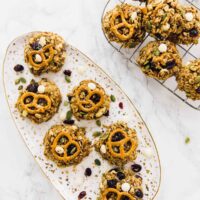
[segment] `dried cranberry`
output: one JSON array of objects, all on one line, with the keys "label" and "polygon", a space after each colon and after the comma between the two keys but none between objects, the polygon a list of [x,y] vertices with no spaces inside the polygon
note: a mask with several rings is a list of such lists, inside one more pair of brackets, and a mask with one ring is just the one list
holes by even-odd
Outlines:
[{"label": "dried cranberry", "polygon": [[119,108],[122,109],[123,109],[123,103],[121,101],[119,104]]},{"label": "dried cranberry", "polygon": [[142,169],[141,165],[137,164],[133,164],[132,166],[131,164],[131,168],[135,173],[136,171],[136,173],[141,171]]},{"label": "dried cranberry", "polygon": [[200,93],[200,88],[199,86],[196,90],[197,93]]},{"label": "dried cranberry", "polygon": [[68,96],[69,103],[71,101],[72,97],[73,96]]},{"label": "dried cranberry", "polygon": [[84,191],[80,192],[80,194],[78,195],[78,199],[81,199],[85,197],[86,195],[86,191]]},{"label": "dried cranberry", "polygon": [[112,180],[107,180],[107,184],[109,188],[116,188],[117,180],[115,179],[110,179]]},{"label": "dried cranberry", "polygon": [[69,120],[64,120],[63,123],[66,124],[70,124],[71,125],[75,123],[75,121],[71,119]]},{"label": "dried cranberry", "polygon": [[64,75],[69,76],[71,76],[72,72],[71,70],[65,70],[63,71]]},{"label": "dried cranberry", "polygon": [[162,40],[163,38],[161,34],[157,33],[155,35],[158,40]]},{"label": "dried cranberry", "polygon": [[139,189],[138,188],[135,192],[135,196],[138,198],[143,198],[143,192]]},{"label": "dried cranberry", "polygon": [[101,98],[98,94],[95,94],[91,96],[91,100],[95,103],[98,103],[99,102]]},{"label": "dried cranberry", "polygon": [[127,196],[125,196],[123,195],[120,200],[129,200],[131,199]]},{"label": "dried cranberry", "polygon": [[109,115],[109,110],[103,115],[106,116],[108,117]]},{"label": "dried cranberry", "polygon": [[125,174],[124,173],[119,171],[118,173],[117,171],[117,176],[119,180],[121,180],[125,179]]},{"label": "dried cranberry", "polygon": [[84,175],[85,173],[85,176],[91,176],[92,172],[91,168],[86,168],[85,171]]},{"label": "dried cranberry", "polygon": [[116,132],[112,137],[112,142],[116,142],[121,140],[125,137],[124,136],[122,133],[118,132]]},{"label": "dried cranberry", "polygon": [[176,64],[176,63],[173,59],[172,61],[168,61],[166,64],[166,68],[168,69],[172,69]]},{"label": "dried cranberry", "polygon": [[198,35],[198,30],[194,28],[192,28],[189,32],[190,36],[193,37],[197,37]]},{"label": "dried cranberry", "polygon": [[178,35],[174,33],[170,33],[169,38],[168,36],[168,40],[173,41],[171,42],[176,42],[177,40]]},{"label": "dried cranberry", "polygon": [[38,83],[34,82],[34,83],[29,84],[26,89],[26,90],[30,92],[37,93],[38,87],[39,86]]},{"label": "dried cranberry", "polygon": [[23,66],[19,64],[17,64],[14,68],[14,69],[16,72],[20,72],[24,70],[24,66]]},{"label": "dried cranberry", "polygon": [[40,42],[35,41],[37,42],[32,43],[31,45],[32,49],[37,50],[41,49],[43,47],[38,43]]}]

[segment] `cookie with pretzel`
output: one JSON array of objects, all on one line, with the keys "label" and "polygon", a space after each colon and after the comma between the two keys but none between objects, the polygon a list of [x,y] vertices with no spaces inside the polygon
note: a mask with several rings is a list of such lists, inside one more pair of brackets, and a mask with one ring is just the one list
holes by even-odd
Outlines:
[{"label": "cookie with pretzel", "polygon": [[143,195],[142,184],[142,178],[137,174],[136,174],[131,170],[125,170],[118,168],[114,168],[103,174],[102,179],[100,186],[100,194],[98,198],[98,200],[138,200],[143,199],[144,193]]},{"label": "cookie with pretzel", "polygon": [[44,139],[44,153],[47,158],[55,162],[58,166],[63,167],[80,163],[83,159],[85,157],[89,155],[91,148],[91,143],[85,135],[85,129],[77,127],[76,125],[53,125],[48,131]]},{"label": "cookie with pretzel", "polygon": [[142,23],[143,15],[145,14],[146,10],[145,8],[138,7],[127,4],[120,4],[122,5],[117,5],[115,8],[110,11],[107,12],[104,17],[102,23],[103,29],[109,40],[112,41],[119,43],[123,45],[123,47],[132,48],[134,47],[142,41],[145,35],[145,31],[143,26]]},{"label": "cookie with pretzel", "polygon": [[119,166],[122,166],[130,161],[132,161],[136,159],[137,153],[138,141],[137,137],[136,132],[135,130],[128,127],[126,123],[122,122],[117,122],[107,127],[107,131],[103,134],[95,144],[95,149],[100,153],[103,158],[107,160],[112,164]]},{"label": "cookie with pretzel", "polygon": [[87,120],[100,118],[102,116],[106,113],[108,112],[110,105],[110,100],[109,96],[105,93],[105,91],[99,84],[92,80],[85,80],[81,82],[80,82],[79,86],[75,87],[72,92],[72,93],[68,95],[70,102],[71,109],[74,115],[78,120],[81,119],[87,119]]},{"label": "cookie with pretzel", "polygon": [[46,72],[50,71],[54,72],[58,72],[64,64],[66,56],[66,44],[63,38],[60,36],[54,33],[48,32],[38,32],[40,33],[35,33],[33,34],[29,37],[25,46],[24,54],[25,58],[25,62],[28,63],[31,72],[35,75],[39,75]]},{"label": "cookie with pretzel", "polygon": [[180,69],[182,66],[182,60],[176,47],[172,42],[166,41],[154,41],[150,42],[140,50],[139,56],[137,60],[138,63],[142,71],[147,75],[153,78],[155,78],[161,80],[165,80],[170,77],[177,74]]},{"label": "cookie with pretzel", "polygon": [[18,98],[16,105],[16,107],[19,111],[23,117],[27,117],[28,118],[32,121],[39,124],[40,123],[47,121],[52,118],[55,113],[57,112],[62,99],[60,91],[58,87],[53,82],[44,78],[37,82],[34,80],[32,80],[25,90],[21,92]]}]

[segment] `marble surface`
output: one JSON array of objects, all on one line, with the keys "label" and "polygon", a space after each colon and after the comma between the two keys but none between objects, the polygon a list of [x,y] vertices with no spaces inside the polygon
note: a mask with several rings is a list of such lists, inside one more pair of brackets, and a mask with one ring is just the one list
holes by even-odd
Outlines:
[{"label": "marble surface", "polygon": [[[1,1],[0,12],[0,55],[1,69],[6,49],[11,40],[20,35],[27,32],[38,30],[54,31],[60,34],[71,44],[75,46],[86,54],[106,71],[122,88],[126,92],[140,112],[147,124],[155,139],[160,155],[162,167],[162,184],[157,200],[200,200],[200,138],[200,111],[196,111],[186,105],[159,85],[153,79],[148,79],[134,66],[112,49],[105,39],[101,30],[100,21],[101,13],[107,0],[60,0],[56,1],[52,0],[8,0],[6,1]],[[0,111],[0,128],[1,132],[0,147],[0,200],[58,200],[62,199],[40,170],[18,133],[11,119],[5,99],[2,83],[2,76],[1,74],[0,99],[1,104]],[[192,141],[188,144],[185,144],[185,139],[188,135]]]}]

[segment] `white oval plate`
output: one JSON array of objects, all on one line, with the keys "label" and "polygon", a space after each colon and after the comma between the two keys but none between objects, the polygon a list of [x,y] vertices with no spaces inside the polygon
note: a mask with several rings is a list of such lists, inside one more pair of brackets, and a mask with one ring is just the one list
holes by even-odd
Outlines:
[{"label": "white oval plate", "polygon": [[[110,169],[114,166],[109,165],[107,161],[101,159],[98,153],[93,150],[89,156],[83,160],[80,164],[75,167],[59,168],[51,161],[46,159],[46,158],[43,154],[43,139],[46,132],[52,125],[62,123],[59,117],[60,112],[69,110],[69,108],[61,104],[59,111],[52,119],[45,123],[39,125],[33,124],[30,120],[21,118],[15,107],[15,103],[18,97],[18,85],[15,85],[15,80],[22,76],[28,81],[24,86],[28,84],[32,78],[39,80],[39,78],[32,75],[29,71],[28,67],[24,61],[24,48],[27,37],[34,33],[29,33],[14,40],[8,47],[4,62],[4,83],[6,96],[12,117],[20,134],[37,162],[45,174],[65,200],[76,200],[81,191],[87,191],[87,196],[83,199],[94,200],[97,198],[99,190],[99,186],[101,179],[101,174]],[[137,110],[126,95],[119,87],[103,70],[77,49],[69,45],[67,48],[67,57],[66,62],[61,71],[55,74],[51,73],[40,76],[45,77],[56,82],[61,91],[63,98],[63,102],[67,99],[66,94],[70,92],[74,86],[78,85],[80,81],[87,79],[92,79],[101,84],[109,95],[113,94],[116,98],[116,102],[111,103],[110,116],[101,118],[102,124],[108,125],[119,120],[123,120],[127,122],[129,126],[136,129],[138,135],[139,141],[138,156],[136,162],[142,165],[142,170],[140,174],[143,178],[144,200],[150,200],[154,199],[158,192],[160,186],[161,176],[161,170],[160,161],[157,149],[152,136]],[[87,135],[93,143],[94,141],[92,134],[94,131],[101,130],[101,128],[97,127],[94,120],[90,121],[84,121],[76,121],[77,125],[86,127]],[[63,69],[70,69],[72,72],[71,83],[66,83],[63,73]],[[17,64],[21,64],[25,66],[24,72],[17,74],[12,68]],[[92,176],[86,178],[83,171],[88,167],[92,167]],[[97,158],[101,160],[101,166],[96,166],[93,161]],[[118,105],[120,101],[123,102],[124,108],[120,109]],[[125,167],[130,167],[131,163],[130,163]]]}]

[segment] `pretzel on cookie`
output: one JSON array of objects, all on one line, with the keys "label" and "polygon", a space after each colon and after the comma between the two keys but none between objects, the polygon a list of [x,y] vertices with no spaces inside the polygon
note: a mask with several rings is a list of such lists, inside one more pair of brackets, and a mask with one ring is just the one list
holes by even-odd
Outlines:
[{"label": "pretzel on cookie", "polygon": [[[111,30],[116,36],[118,38],[123,41],[129,40],[133,35],[134,33],[134,24],[129,24],[126,19],[127,17],[128,19],[128,14],[126,11],[124,14],[122,10],[119,5],[119,10],[114,12],[112,15],[110,23],[111,23]],[[123,27],[125,27],[129,29],[129,33],[126,35],[122,33],[119,32],[119,29]],[[120,16],[122,21],[122,22],[118,23],[120,24],[115,24],[116,18]]]},{"label": "pretzel on cookie", "polygon": [[[37,50],[31,50],[28,54],[28,58],[30,63],[36,71],[37,70],[38,70],[49,65],[49,64],[53,59],[54,55],[54,51],[53,46],[52,44],[49,44],[43,47],[41,48],[43,49]],[[40,55],[42,59],[42,62],[38,63],[34,61],[33,56],[37,54]],[[46,52],[50,52],[49,53],[48,59],[45,55]]]},{"label": "pretzel on cookie", "polygon": [[[51,147],[51,150],[53,155],[56,159],[60,161],[64,161],[67,162],[72,160],[78,156],[81,151],[79,143],[74,140],[73,139],[70,135],[69,133],[65,132],[60,132],[55,138]],[[67,142],[63,145],[59,145],[61,147],[65,150],[64,151],[62,155],[58,155],[58,153],[56,151],[56,146],[57,148],[59,141],[62,137],[66,137],[67,138]],[[71,155],[68,155],[67,151],[70,146],[70,145],[74,145],[76,147],[76,151]]]},{"label": "pretzel on cookie", "polygon": [[[20,100],[19,100],[21,105],[23,109],[27,111],[28,113],[32,114],[39,113],[43,113],[47,110],[51,108],[51,102],[50,98],[46,95],[42,94],[38,94],[31,92],[27,92],[21,95]],[[46,105],[42,106],[44,105],[39,105],[38,103],[39,99],[44,99],[46,101]],[[26,104],[25,102],[26,98],[32,98],[31,102]]]},{"label": "pretzel on cookie", "polygon": [[[82,85],[76,90],[75,95],[77,101],[78,107],[79,107],[81,111],[86,112],[91,112],[98,109],[104,102],[104,93],[100,90],[96,88],[97,89],[92,90],[86,85]],[[97,96],[98,94],[100,98],[99,102],[95,103],[91,100],[91,97],[96,94]],[[82,100],[80,96],[82,92],[86,92],[86,96]]]},{"label": "pretzel on cookie", "polygon": [[[137,146],[137,142],[130,137],[125,131],[119,128],[110,133],[107,143],[108,148],[110,152],[113,157],[124,158],[129,156],[136,150]],[[123,139],[122,139],[118,141],[112,141],[113,136],[117,133],[119,133],[123,135]],[[129,142],[130,142],[130,149],[126,151],[125,149],[125,145]],[[119,152],[115,152],[113,148],[114,147],[119,147]]]},{"label": "pretzel on cookie", "polygon": [[106,190],[105,188],[105,192],[104,190],[102,197],[104,198],[101,200],[108,200],[107,195],[110,193],[115,194],[117,198],[115,199],[117,200],[121,200],[123,196],[124,197],[128,197],[129,199],[130,200],[136,200],[136,198],[135,198],[130,194],[127,192],[121,192],[114,188],[107,188]]}]

